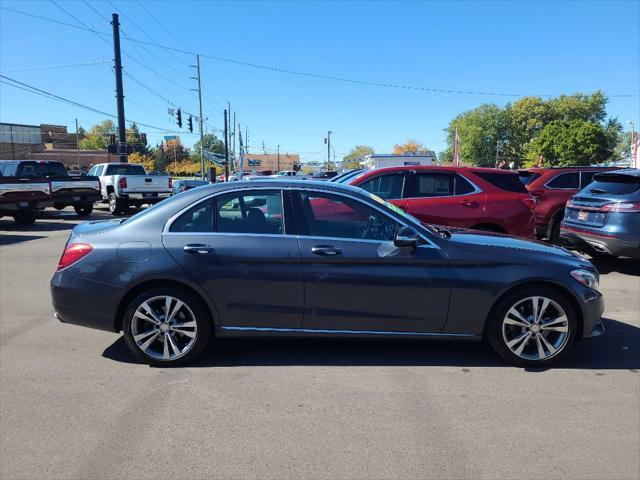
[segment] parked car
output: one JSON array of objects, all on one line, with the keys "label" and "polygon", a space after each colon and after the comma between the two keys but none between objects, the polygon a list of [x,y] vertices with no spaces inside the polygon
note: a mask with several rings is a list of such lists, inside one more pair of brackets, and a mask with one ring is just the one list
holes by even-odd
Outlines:
[{"label": "parked car", "polygon": [[532,168],[519,171],[519,178],[536,201],[535,214],[536,234],[538,238],[546,238],[555,243],[559,243],[560,224],[564,216],[565,205],[568,199],[589,184],[593,179],[594,174],[615,169],[610,167],[570,167],[566,168]]},{"label": "parked car", "polygon": [[178,180],[173,182],[173,193],[175,194],[195,188],[203,185],[207,185],[210,183],[206,180],[188,179]]},{"label": "parked car", "polygon": [[[127,347],[140,359],[153,365],[176,365],[194,359],[213,336],[267,335],[397,337],[479,340],[485,338],[504,359],[517,365],[546,366],[566,355],[575,340],[601,335],[603,300],[598,290],[598,272],[589,261],[563,248],[494,233],[427,226],[393,205],[361,189],[328,182],[268,181],[219,183],[185,192],[123,221],[86,222],[73,228],[51,283],[54,313],[60,321],[115,332],[123,331]],[[330,202],[337,204],[333,209],[317,208]]]},{"label": "parked car", "polygon": [[170,196],[173,192],[172,177],[164,175],[148,175],[143,166],[138,164],[122,163],[101,163],[93,166],[88,173],[99,177],[101,185],[101,194],[104,202],[108,202],[110,214],[117,215],[124,213],[131,206],[139,207],[145,204],[152,205]]},{"label": "parked car", "polygon": [[17,224],[28,225],[34,223],[38,212],[44,209],[51,201],[51,184],[47,178],[41,177],[26,177],[4,176],[3,173],[4,162],[0,162],[0,217],[7,216],[12,216]]},{"label": "parked car", "polygon": [[364,171],[350,180],[350,184],[364,189],[398,206],[423,222],[442,225],[505,233],[527,238],[534,237],[535,202],[519,180],[517,173],[498,169],[463,167],[417,166],[419,167],[394,167]]},{"label": "parked car", "polygon": [[100,185],[97,177],[83,176],[70,176],[63,163],[57,161],[37,160],[14,160],[10,161],[2,161],[4,174],[9,176],[22,177],[43,177],[48,178],[51,184],[51,203],[47,205],[60,210],[68,206],[73,206],[76,213],[80,216],[87,216],[92,212],[94,202],[101,200]]},{"label": "parked car", "polygon": [[365,169],[361,168],[356,168],[354,169],[349,169],[330,179],[329,181],[331,182],[344,183],[348,183],[349,180],[353,178],[357,175],[365,171]]},{"label": "parked car", "polygon": [[640,169],[624,169],[595,175],[594,181],[570,199],[566,206],[564,219],[560,227],[560,237],[572,246],[588,247],[591,252],[607,255],[640,258]]}]

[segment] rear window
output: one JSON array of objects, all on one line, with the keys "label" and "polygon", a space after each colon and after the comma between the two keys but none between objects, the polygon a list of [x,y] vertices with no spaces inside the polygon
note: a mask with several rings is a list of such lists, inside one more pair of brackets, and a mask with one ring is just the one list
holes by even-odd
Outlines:
[{"label": "rear window", "polygon": [[54,176],[68,176],[67,171],[63,164],[56,162],[23,162],[18,166],[17,176],[47,176],[45,177]]},{"label": "rear window", "polygon": [[146,175],[144,168],[140,165],[121,165],[118,164],[114,165],[108,165],[106,169],[105,175]]},{"label": "rear window", "polygon": [[523,185],[527,185],[529,184],[541,176],[539,173],[525,171],[521,171],[518,175],[520,181]]},{"label": "rear window", "polygon": [[472,172],[479,177],[504,191],[519,193],[528,193],[528,192],[523,184],[519,179],[519,175],[508,173],[477,172],[476,172]]},{"label": "rear window", "polygon": [[586,189],[587,192],[594,194],[625,195],[634,193],[640,189],[640,177],[635,177],[627,175],[607,174],[600,174],[595,176],[595,181],[590,184]]}]

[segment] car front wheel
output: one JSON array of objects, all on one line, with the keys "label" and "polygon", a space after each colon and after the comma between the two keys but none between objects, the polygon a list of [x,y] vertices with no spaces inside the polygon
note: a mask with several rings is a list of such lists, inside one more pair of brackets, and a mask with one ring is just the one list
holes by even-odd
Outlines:
[{"label": "car front wheel", "polygon": [[487,330],[488,340],[494,350],[503,358],[514,365],[526,367],[546,366],[556,362],[568,352],[574,343],[577,327],[576,314],[573,307],[564,296],[547,287],[519,289],[503,298],[495,308]]},{"label": "car front wheel", "polygon": [[74,209],[77,215],[80,216],[87,216],[91,214],[93,210],[93,205],[91,204],[88,204],[84,205],[74,205]]},{"label": "car front wheel", "polygon": [[155,288],[141,294],[131,302],[123,319],[123,330],[126,343],[134,355],[146,363],[157,366],[174,366],[186,363],[196,357],[208,343],[211,333],[211,321],[201,301],[188,292],[172,288]]}]

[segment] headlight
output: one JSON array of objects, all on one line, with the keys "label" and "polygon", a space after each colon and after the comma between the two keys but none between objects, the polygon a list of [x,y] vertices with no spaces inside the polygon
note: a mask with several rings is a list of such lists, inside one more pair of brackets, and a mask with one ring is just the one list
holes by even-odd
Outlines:
[{"label": "headlight", "polygon": [[588,287],[593,289],[597,289],[599,284],[599,280],[598,275],[588,270],[581,269],[571,270],[570,274],[572,277],[582,284]]}]

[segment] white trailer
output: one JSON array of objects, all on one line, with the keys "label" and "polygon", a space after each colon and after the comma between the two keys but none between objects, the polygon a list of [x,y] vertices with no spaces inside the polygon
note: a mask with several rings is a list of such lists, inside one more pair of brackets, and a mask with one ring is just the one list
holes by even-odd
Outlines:
[{"label": "white trailer", "polygon": [[377,154],[367,155],[362,163],[363,167],[368,169],[401,166],[425,166],[433,165],[436,160],[437,160],[435,152],[431,151],[419,154],[404,154],[400,155],[390,154]]}]

